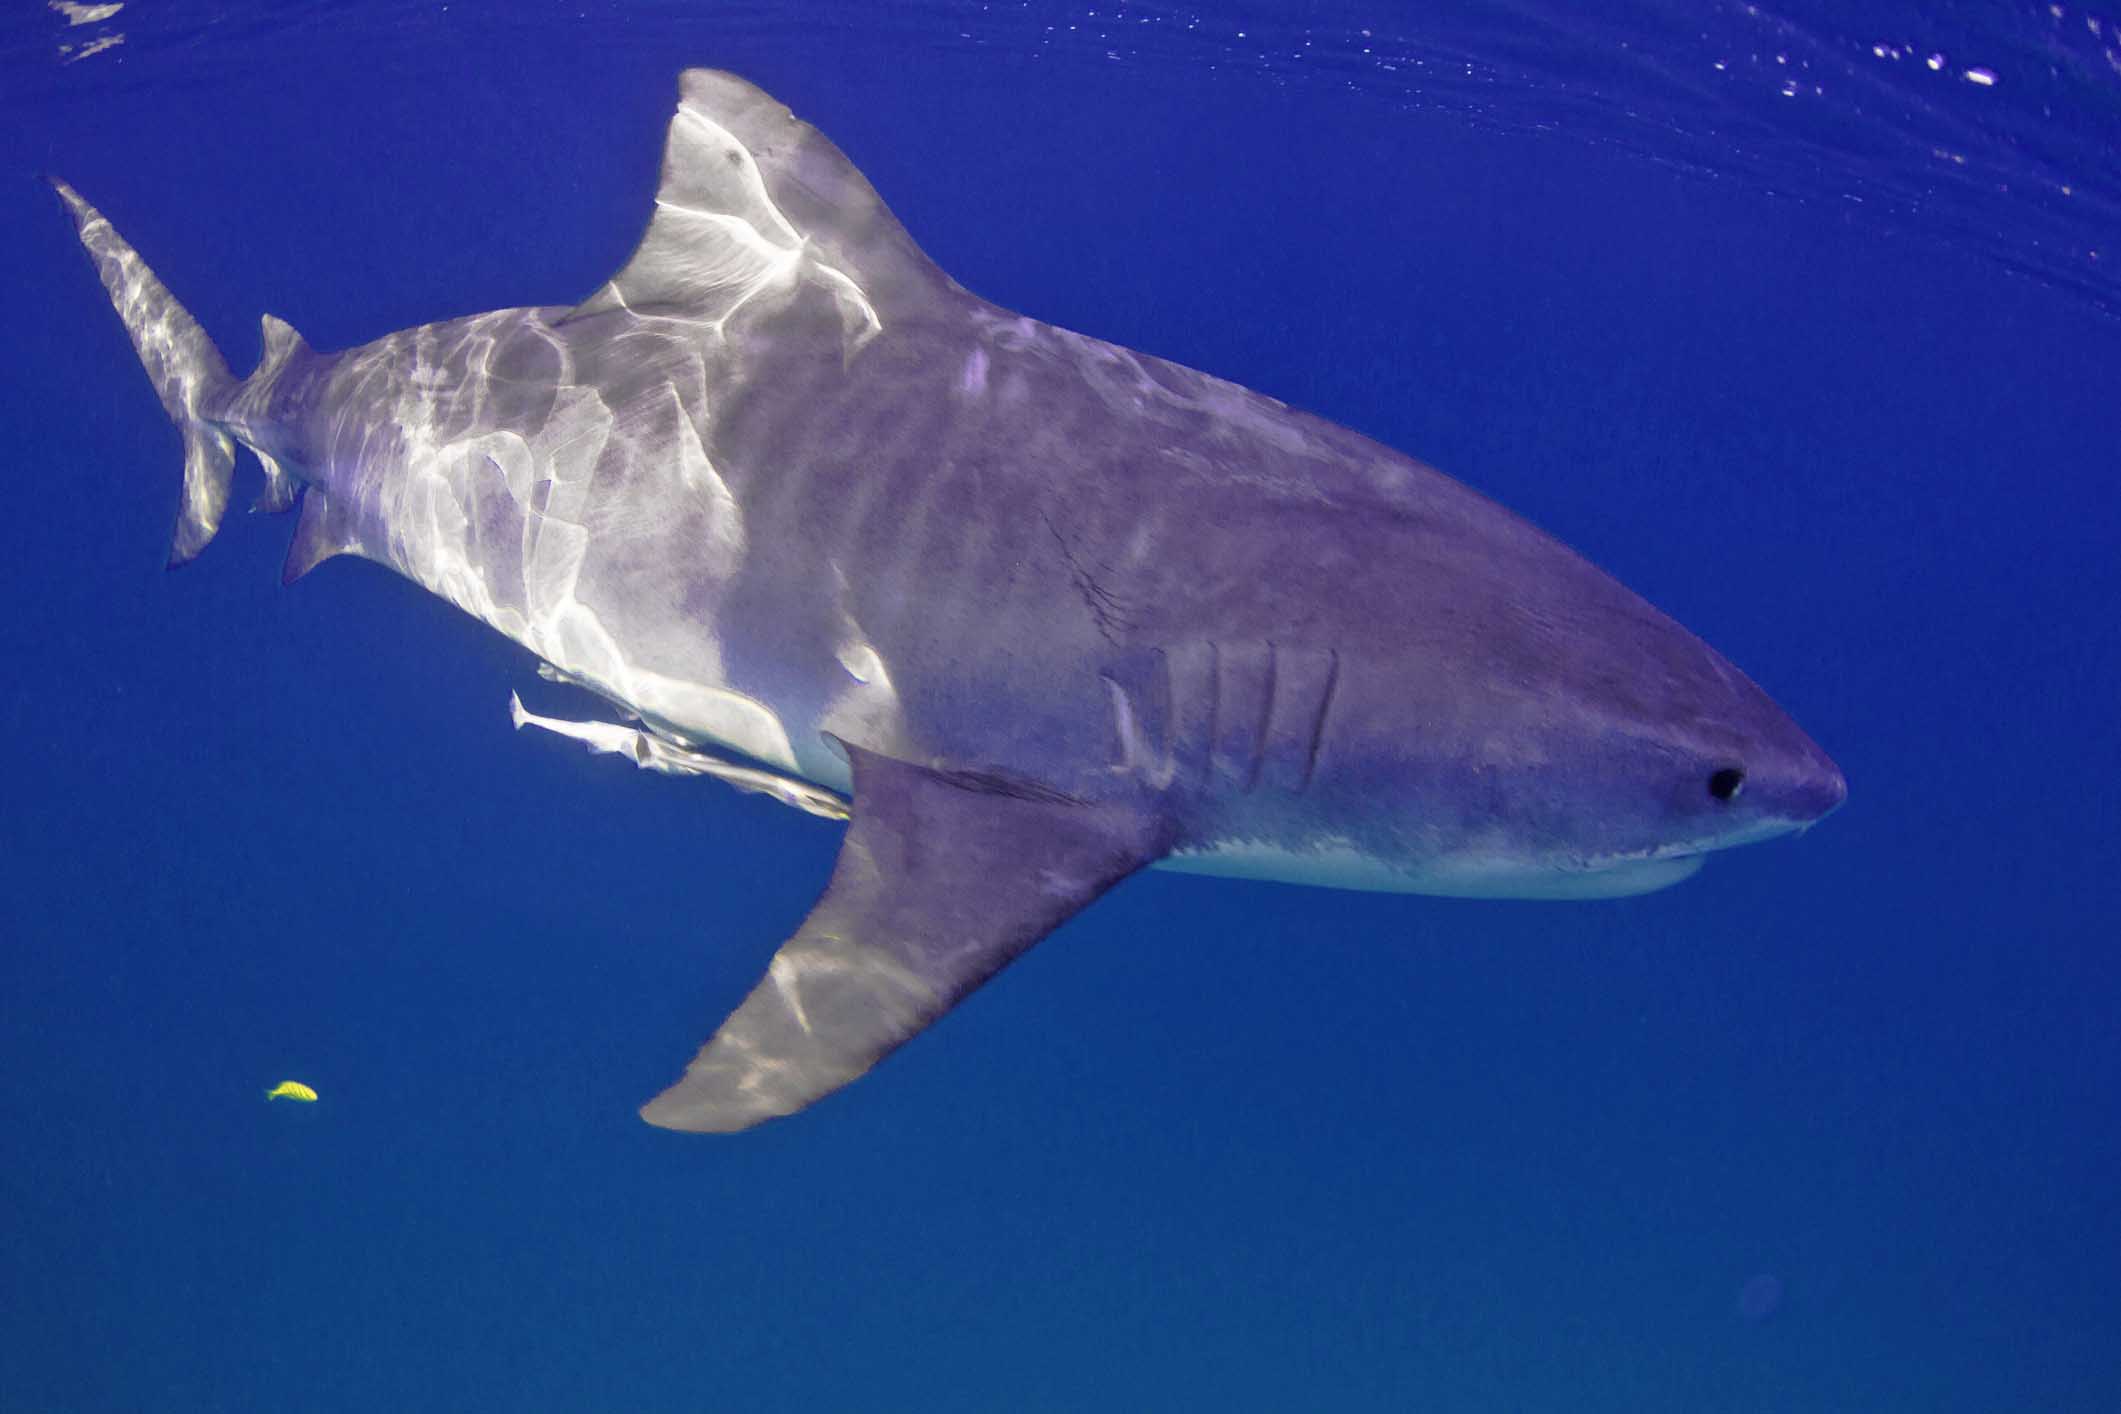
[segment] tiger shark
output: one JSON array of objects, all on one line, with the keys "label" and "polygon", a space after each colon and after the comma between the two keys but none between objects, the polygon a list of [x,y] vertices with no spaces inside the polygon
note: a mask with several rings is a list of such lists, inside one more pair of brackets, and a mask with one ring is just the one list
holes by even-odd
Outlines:
[{"label": "tiger shark", "polygon": [[1428,465],[1233,383],[1014,314],[965,291],[927,259],[859,172],[829,141],[759,89],[725,72],[684,72],[650,222],[626,266],[578,306],[505,309],[413,328],[327,354],[266,315],[260,366],[243,379],[102,214],[55,181],[184,448],[172,566],[194,558],[220,526],[239,443],[262,465],[261,510],[299,512],[283,580],[348,554],[388,566],[526,646],[546,677],[588,687],[619,721],[566,721],[511,704],[514,718],[657,770],[717,778],[848,825],[828,887],[750,993],[642,1117],[669,1129],[731,1132],[796,1111],[858,1077],[1111,887],[1148,866],[1338,887],[1480,897],[1597,898],[1651,891],[1690,876],[1709,852],[1802,830],[1843,802],[1842,773],[1763,691],[1703,642],[1556,540]]}]

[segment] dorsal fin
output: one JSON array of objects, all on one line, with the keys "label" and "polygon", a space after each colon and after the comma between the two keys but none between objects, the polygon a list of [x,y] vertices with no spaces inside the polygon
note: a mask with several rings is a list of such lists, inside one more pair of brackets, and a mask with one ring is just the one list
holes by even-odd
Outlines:
[{"label": "dorsal fin", "polygon": [[729,73],[694,68],[680,75],[680,102],[669,127],[655,208],[647,232],[625,267],[596,294],[563,317],[563,321],[619,311],[698,322],[725,333],[730,317],[749,304],[762,313],[807,282],[825,287],[837,301],[851,352],[883,329],[898,308],[953,286],[919,249],[857,169],[823,136],[761,90]]},{"label": "dorsal fin", "polygon": [[263,382],[277,375],[297,352],[307,352],[307,343],[290,324],[268,313],[261,316],[262,355],[258,369],[252,374],[252,381]]}]

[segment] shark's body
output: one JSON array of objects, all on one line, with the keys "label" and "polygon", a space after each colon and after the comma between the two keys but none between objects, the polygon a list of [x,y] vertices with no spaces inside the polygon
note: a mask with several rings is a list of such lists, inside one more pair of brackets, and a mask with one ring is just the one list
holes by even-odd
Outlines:
[{"label": "shark's body", "polygon": [[854,1077],[1116,881],[1149,864],[1413,892],[1560,897],[1632,893],[1683,878],[1706,851],[1803,827],[1841,801],[1840,773],[1758,689],[1705,645],[1551,538],[1423,464],[1238,386],[1003,311],[960,289],[926,260],[843,156],[772,100],[732,76],[686,73],[651,228],[626,270],[580,307],[506,310],[403,332],[341,354],[317,354],[270,318],[262,367],[241,382],[108,222],[61,188],[187,448],[186,494],[172,558],[189,559],[213,535],[227,499],[234,440],[260,454],[269,509],[302,508],[288,578],[342,552],[384,563],[485,620],[641,724],[572,724],[516,713],[651,766],[720,776],[852,825],[828,892],[746,1002],[646,1117],[678,1129],[735,1129],[798,1108]]}]

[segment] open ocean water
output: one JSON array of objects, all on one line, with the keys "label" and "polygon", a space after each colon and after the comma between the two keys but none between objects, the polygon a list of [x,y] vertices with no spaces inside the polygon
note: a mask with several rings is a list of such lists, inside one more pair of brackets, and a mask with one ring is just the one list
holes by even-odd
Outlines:
[{"label": "open ocean water", "polygon": [[[29,4],[0,19],[0,267],[6,271],[0,622],[0,1411],[474,1411],[2071,1411],[2121,1410],[2121,492],[2121,9],[2076,4],[1452,0],[1447,3]],[[103,209],[245,371],[270,311],[325,349],[488,307],[577,301],[621,265],[644,225],[680,68],[741,72],[835,140],[945,271],[997,303],[1255,386],[1428,460],[1556,533],[1718,647],[1767,688],[1847,770],[1851,803],[1807,836],[1728,853],[1673,891],[1609,903],[1462,903],[1149,874],[1127,883],[862,1082],[804,1114],[734,1138],[668,1134],[637,1120],[801,917],[830,870],[838,829],[713,783],[668,781],[509,727],[508,692],[557,703],[522,650],[378,567],[346,559],[281,590],[287,521],[235,514],[193,567],[163,574],[180,447],[41,173],[63,175]],[[314,1106],[263,1101],[287,1077],[316,1086]]]}]

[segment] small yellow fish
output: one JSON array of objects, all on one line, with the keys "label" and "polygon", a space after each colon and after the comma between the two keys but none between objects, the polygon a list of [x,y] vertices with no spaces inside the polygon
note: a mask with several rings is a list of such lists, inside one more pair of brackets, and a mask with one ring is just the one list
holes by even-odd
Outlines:
[{"label": "small yellow fish", "polygon": [[315,1103],[318,1099],[317,1092],[309,1086],[297,1081],[287,1080],[281,1082],[266,1093],[268,1101],[278,1099],[288,1099],[306,1103]]}]

